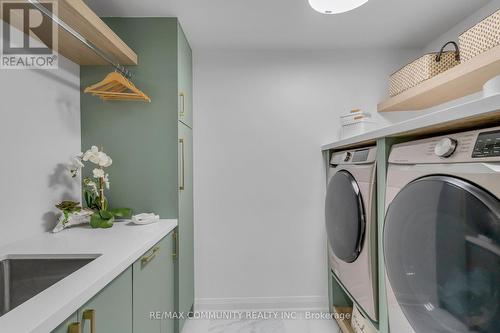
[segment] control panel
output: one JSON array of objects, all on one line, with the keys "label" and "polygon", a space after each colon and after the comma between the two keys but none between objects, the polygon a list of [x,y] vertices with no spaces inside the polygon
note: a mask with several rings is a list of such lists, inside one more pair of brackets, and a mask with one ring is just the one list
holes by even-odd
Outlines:
[{"label": "control panel", "polygon": [[496,131],[492,131],[479,133],[478,137],[476,141],[472,155],[473,158],[492,157],[496,157],[500,156],[500,130]]},{"label": "control panel", "polygon": [[353,163],[366,162],[368,159],[370,150],[368,149],[364,149],[362,150],[356,150],[353,155],[352,161]]},{"label": "control panel", "polygon": [[351,164],[363,164],[374,163],[376,159],[376,147],[370,147],[368,148],[362,148],[345,151],[337,152],[332,153],[330,161],[330,165],[337,165],[344,164],[342,165]]},{"label": "control panel", "polygon": [[345,152],[344,162],[348,162],[350,161],[352,156],[352,152]]},{"label": "control panel", "polygon": [[389,158],[389,163],[406,164],[451,163],[482,162],[500,162],[500,126],[488,129],[471,131],[446,135],[394,145]]}]

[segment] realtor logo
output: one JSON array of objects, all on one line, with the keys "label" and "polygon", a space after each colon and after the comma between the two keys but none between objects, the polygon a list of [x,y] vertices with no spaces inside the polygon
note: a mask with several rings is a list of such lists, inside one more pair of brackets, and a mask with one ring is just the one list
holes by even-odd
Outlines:
[{"label": "realtor logo", "polygon": [[58,68],[58,58],[57,54],[58,36],[58,30],[57,23],[52,20],[52,15],[57,16],[57,3],[49,0],[35,1],[44,7],[44,13],[28,0],[10,0],[8,1],[0,1],[0,10],[2,22],[0,41],[0,69],[53,69]]}]

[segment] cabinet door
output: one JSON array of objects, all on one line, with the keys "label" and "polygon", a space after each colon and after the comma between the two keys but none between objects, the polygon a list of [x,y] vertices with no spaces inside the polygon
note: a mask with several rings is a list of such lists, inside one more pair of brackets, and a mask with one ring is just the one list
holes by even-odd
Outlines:
[{"label": "cabinet door", "polygon": [[[176,307],[177,311],[187,313],[191,310],[194,300],[194,250],[193,227],[193,161],[192,130],[183,124],[179,123],[179,203],[178,242],[178,252],[176,288]],[[185,320],[180,320],[178,329],[181,330]]]},{"label": "cabinet door", "polygon": [[[164,239],[165,243],[166,254],[165,263],[165,277],[163,280],[161,290],[163,290],[162,294],[161,305],[161,309],[167,312],[171,312],[175,311],[175,273],[174,260],[173,253],[177,257],[176,248],[176,238],[174,241],[174,237],[177,237],[177,232],[173,232]],[[162,319],[161,324],[161,333],[174,333],[175,320]]]},{"label": "cabinet door", "polygon": [[133,264],[133,331],[136,333],[174,333],[174,321],[162,318],[150,319],[150,312],[158,312],[165,313],[174,311],[174,266],[172,254],[173,248],[172,233],[159,242],[142,257]]},{"label": "cabinet door", "polygon": [[193,117],[192,110],[192,103],[193,99],[192,95],[192,51],[180,25],[178,27],[178,84],[179,94],[178,98],[179,108],[179,120],[192,128]]},{"label": "cabinet door", "polygon": [[92,333],[96,332],[117,333],[132,333],[132,269],[129,268],[109,284],[81,308],[78,312],[78,317],[82,327],[82,333],[91,333],[91,328],[94,324],[96,329]]},{"label": "cabinet door", "polygon": [[70,325],[76,323],[77,323],[78,319],[77,314],[76,312],[69,317],[55,329],[50,333],[79,333],[78,331],[74,331],[72,332],[70,329]]}]

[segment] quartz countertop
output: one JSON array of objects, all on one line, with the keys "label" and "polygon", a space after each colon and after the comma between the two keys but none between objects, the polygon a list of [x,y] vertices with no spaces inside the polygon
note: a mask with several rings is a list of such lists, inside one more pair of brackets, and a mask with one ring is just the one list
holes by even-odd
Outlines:
[{"label": "quartz countertop", "polygon": [[46,258],[73,257],[98,257],[72,274],[0,317],[0,332],[19,333],[29,332],[46,333],[54,329],[71,315],[79,308],[137,260],[142,255],[169,233],[177,227],[177,220],[162,220],[149,225],[136,225],[129,221],[116,222],[112,228],[106,229],[92,229],[87,226],[66,229],[59,233],[55,234],[49,232],[12,243],[0,248],[0,260],[12,258],[41,257]]},{"label": "quartz countertop", "polygon": [[386,126],[367,133],[344,139],[328,144],[322,146],[323,151],[332,149],[336,150],[345,149],[374,144],[377,139],[387,137],[397,137],[427,135],[437,134],[444,131],[465,130],[480,126],[488,126],[488,124],[496,122],[493,126],[497,125],[500,118],[500,93],[492,96],[475,100],[455,106],[446,108],[429,113],[404,121]]}]

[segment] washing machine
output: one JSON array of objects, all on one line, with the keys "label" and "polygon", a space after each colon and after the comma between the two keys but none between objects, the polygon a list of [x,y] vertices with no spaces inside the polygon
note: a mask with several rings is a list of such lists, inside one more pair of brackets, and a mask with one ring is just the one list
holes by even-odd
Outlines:
[{"label": "washing machine", "polygon": [[374,321],[378,320],[377,256],[376,185],[376,147],[368,147],[333,153],[330,158],[328,172],[328,182],[325,206],[326,228],[327,232],[330,268],[336,277],[363,311]]},{"label": "washing machine", "polygon": [[395,333],[494,333],[500,330],[500,127],[448,135],[395,145],[390,153],[386,197],[386,213],[383,236],[390,332]]}]

